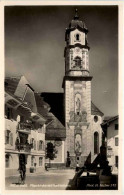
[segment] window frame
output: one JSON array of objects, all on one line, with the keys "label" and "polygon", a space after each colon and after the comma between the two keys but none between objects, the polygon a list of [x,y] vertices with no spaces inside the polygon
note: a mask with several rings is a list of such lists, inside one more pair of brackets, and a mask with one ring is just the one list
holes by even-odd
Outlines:
[{"label": "window frame", "polygon": [[96,130],[94,133],[94,154],[98,154],[99,152],[99,134]]},{"label": "window frame", "polygon": [[116,146],[120,145],[118,144],[119,140],[118,137],[115,137],[115,146]]},{"label": "window frame", "polygon": [[39,157],[39,165],[40,167],[43,166],[43,157]]},{"label": "window frame", "polygon": [[119,125],[117,124],[115,124],[115,130],[118,130]]},{"label": "window frame", "polygon": [[44,144],[43,140],[39,140],[39,150],[43,150],[44,148],[43,149]]},{"label": "window frame", "polygon": [[119,168],[118,167],[118,156],[115,156],[115,167]]},{"label": "window frame", "polygon": [[34,167],[34,156],[31,156],[31,167]]},{"label": "window frame", "polygon": [[97,123],[98,121],[99,120],[97,115],[95,115],[94,118],[94,122]]}]

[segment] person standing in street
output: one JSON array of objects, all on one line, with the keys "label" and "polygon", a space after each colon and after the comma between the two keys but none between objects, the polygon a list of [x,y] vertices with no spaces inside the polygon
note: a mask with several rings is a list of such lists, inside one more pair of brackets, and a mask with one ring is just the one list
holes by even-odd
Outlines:
[{"label": "person standing in street", "polygon": [[21,183],[24,184],[25,184],[26,174],[26,166],[24,162],[22,160],[20,163],[19,170],[21,179]]}]

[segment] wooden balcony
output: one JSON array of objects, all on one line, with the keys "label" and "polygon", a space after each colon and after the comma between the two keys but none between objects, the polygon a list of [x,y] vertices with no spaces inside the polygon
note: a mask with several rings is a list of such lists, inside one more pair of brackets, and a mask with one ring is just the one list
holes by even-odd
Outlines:
[{"label": "wooden balcony", "polygon": [[29,152],[27,153],[31,152],[32,146],[33,145],[28,143],[24,144],[19,143],[17,144],[16,145],[16,149],[20,152]]},{"label": "wooden balcony", "polygon": [[18,124],[17,131],[20,132],[24,133],[29,134],[32,132],[30,131],[34,129],[34,128],[32,124],[31,123],[23,122],[19,122]]}]

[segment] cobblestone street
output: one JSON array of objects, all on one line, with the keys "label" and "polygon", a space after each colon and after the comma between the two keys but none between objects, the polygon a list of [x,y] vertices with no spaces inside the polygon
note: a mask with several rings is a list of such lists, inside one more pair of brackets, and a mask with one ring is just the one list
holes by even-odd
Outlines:
[{"label": "cobblestone street", "polygon": [[28,174],[26,177],[26,181],[24,185],[19,185],[18,182],[18,176],[15,176],[6,178],[6,189],[12,190],[16,189],[23,190],[65,190],[69,181],[69,179],[72,179],[75,173],[75,171],[73,170],[48,170],[50,171],[39,174]]}]

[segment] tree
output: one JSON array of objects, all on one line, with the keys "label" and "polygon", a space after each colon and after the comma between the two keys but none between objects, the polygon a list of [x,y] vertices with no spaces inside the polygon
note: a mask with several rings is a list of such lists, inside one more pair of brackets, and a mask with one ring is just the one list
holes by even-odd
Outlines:
[{"label": "tree", "polygon": [[54,160],[54,158],[58,157],[56,155],[58,151],[56,150],[55,145],[52,144],[54,143],[49,142],[47,143],[46,152],[46,159],[49,158],[49,168],[50,166],[50,160]]}]

